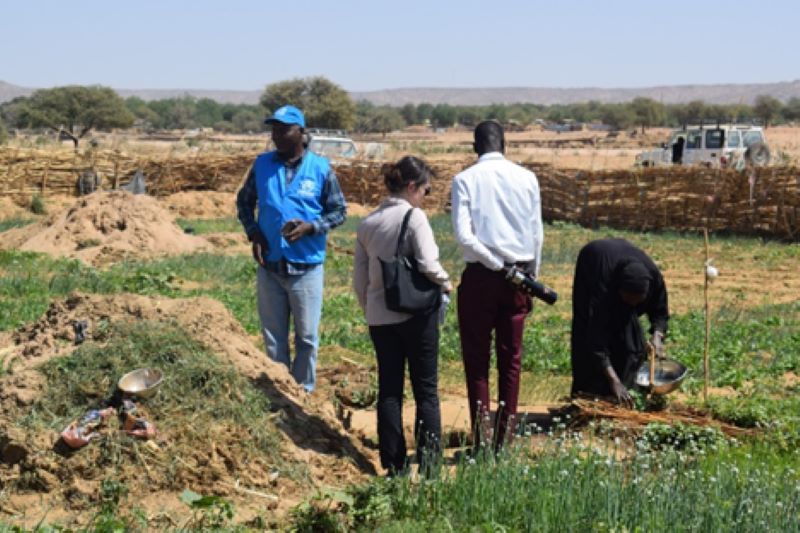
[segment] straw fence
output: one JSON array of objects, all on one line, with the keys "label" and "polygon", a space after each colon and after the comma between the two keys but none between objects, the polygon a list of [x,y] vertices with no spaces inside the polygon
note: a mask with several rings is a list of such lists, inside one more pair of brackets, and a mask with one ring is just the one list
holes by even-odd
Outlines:
[{"label": "straw fence", "polygon": [[129,181],[138,169],[142,170],[147,182],[148,193],[157,196],[162,196],[185,190],[210,190],[233,191],[239,186],[255,154],[225,154],[200,152],[188,155],[134,155],[116,151],[89,150],[77,153],[71,150],[40,150],[9,148],[0,148],[0,195],[21,198],[29,198],[34,195],[76,195],[78,179],[84,172],[95,172],[101,179],[101,188],[115,188]]},{"label": "straw fence", "polygon": [[605,226],[638,230],[669,229],[694,231],[704,229],[747,235],[766,235],[794,241],[800,240],[800,169],[788,167],[763,168],[743,173],[693,167],[591,172],[544,169],[537,173],[541,184],[544,215],[546,219],[575,221],[585,226]]},{"label": "straw fence", "polygon": [[[659,168],[625,171],[581,171],[556,169],[547,165],[526,165],[539,176],[544,219],[576,222],[586,226],[605,226],[638,230],[676,229],[693,231],[704,228],[748,235],[766,235],[800,242],[800,169],[792,167],[763,168],[743,173],[693,167]],[[236,191],[240,185],[255,154],[231,155],[201,152],[189,155],[133,155],[115,151],[91,151],[83,152],[0,148],[0,195],[28,199],[34,195],[77,195],[77,181],[83,172],[95,172],[101,177],[101,188],[114,188],[127,182],[139,168],[144,172],[149,193],[158,196],[189,190]],[[335,167],[347,200],[365,205],[376,205],[385,195],[379,162],[359,162]],[[449,199],[449,182],[454,175],[472,162],[469,158],[459,162],[435,163],[436,177],[433,183],[433,194],[426,204],[434,209],[444,209]]]}]

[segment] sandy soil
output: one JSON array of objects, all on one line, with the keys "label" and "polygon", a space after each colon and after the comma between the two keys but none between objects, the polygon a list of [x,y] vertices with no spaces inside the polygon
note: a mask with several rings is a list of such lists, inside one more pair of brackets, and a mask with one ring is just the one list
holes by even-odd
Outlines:
[{"label": "sandy soil", "polygon": [[[766,305],[792,303],[800,298],[800,277],[791,265],[784,265],[769,267],[750,261],[743,260],[735,262],[717,263],[720,273],[719,277],[711,283],[709,292],[712,308],[717,309],[724,307],[738,309],[754,308]],[[670,266],[661,270],[668,287],[671,313],[680,314],[703,308],[704,304],[702,264],[702,253],[698,252],[694,258],[691,254],[682,261],[669,261]],[[554,275],[543,272],[543,280],[558,292],[560,301],[571,302],[572,274]],[[562,317],[571,317],[571,310],[566,306],[560,309]]]},{"label": "sandy soil", "polygon": [[18,248],[22,250],[43,252],[54,256],[75,258],[95,266],[105,265],[127,258],[148,258],[206,250],[212,248],[205,239],[184,233],[175,223],[173,218],[154,198],[144,195],[136,195],[123,191],[113,191],[95,193],[78,199],[67,209],[49,216],[43,221],[21,228],[16,228],[0,234],[0,249]]},{"label": "sandy soil", "polygon": [[15,218],[30,218],[34,216],[32,212],[11,199],[7,197],[0,197],[0,220],[3,220]]},{"label": "sandy soil", "polygon": [[236,216],[236,193],[231,193],[212,191],[185,191],[158,199],[176,218],[197,219],[207,219],[228,218]]},{"label": "sandy soil", "polygon": [[347,212],[348,216],[360,217],[364,217],[368,215],[374,208],[374,207],[365,206],[358,203],[352,202],[347,202]]},{"label": "sandy soil", "polygon": [[[264,497],[251,492],[277,496],[270,505],[284,511],[305,497],[312,488],[329,485],[344,486],[376,472],[376,454],[345,429],[339,419],[330,394],[323,388],[312,395],[306,395],[283,366],[272,362],[254,345],[239,324],[220,302],[205,298],[181,299],[152,298],[135,295],[104,296],[75,294],[61,301],[54,302],[41,319],[1,338],[5,372],[0,374],[0,442],[3,446],[4,461],[0,463],[0,486],[12,481],[24,472],[41,480],[38,491],[13,493],[2,502],[7,512],[21,514],[20,523],[33,523],[41,517],[40,513],[23,513],[33,496],[67,515],[76,516],[69,502],[76,492],[96,496],[100,480],[92,472],[90,450],[82,450],[65,461],[52,451],[58,435],[26,433],[10,424],[12,413],[23,414],[41,393],[45,381],[36,369],[41,363],[57,356],[68,356],[74,348],[72,322],[77,319],[89,320],[89,339],[93,339],[100,321],[142,320],[175,321],[185,330],[251,380],[270,400],[283,441],[281,454],[286,462],[307,466],[310,481],[298,486],[295,481],[271,476],[269,465],[240,464],[226,452],[226,442],[218,442],[188,450],[172,450],[170,435],[161,435],[155,442],[154,461],[179,454],[186,467],[172,474],[180,479],[168,479],[166,471],[148,471],[147,482],[130,485],[131,497],[140,502],[152,501],[154,512],[164,501],[153,497],[160,489],[183,483],[200,493],[228,495],[248,500],[251,506],[264,506]],[[9,444],[20,448],[23,459],[5,461]],[[231,435],[232,442],[246,439],[247,435]],[[136,474],[127,472],[128,479],[136,479]]]}]

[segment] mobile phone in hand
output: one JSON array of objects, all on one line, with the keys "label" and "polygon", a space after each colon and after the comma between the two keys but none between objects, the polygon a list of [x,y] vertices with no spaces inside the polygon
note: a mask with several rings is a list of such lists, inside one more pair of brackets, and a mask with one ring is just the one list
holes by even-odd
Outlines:
[{"label": "mobile phone in hand", "polygon": [[285,237],[289,235],[293,229],[299,225],[301,221],[295,220],[288,220],[281,229],[281,234]]}]

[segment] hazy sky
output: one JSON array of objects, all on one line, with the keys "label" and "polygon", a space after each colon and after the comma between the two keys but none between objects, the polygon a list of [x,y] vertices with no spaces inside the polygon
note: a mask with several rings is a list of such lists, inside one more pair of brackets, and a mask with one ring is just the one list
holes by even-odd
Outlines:
[{"label": "hazy sky", "polygon": [[621,1],[609,0],[489,1],[421,0],[363,1],[349,0],[225,1],[113,0],[2,0],[0,7],[0,80],[33,88],[70,84],[99,84],[122,88],[260,89],[268,83],[294,77],[324,75],[351,91],[406,87],[487,87],[510,86],[574,87],[634,87],[681,84],[777,82],[800,79],[797,33],[800,28],[799,0],[699,0]]}]

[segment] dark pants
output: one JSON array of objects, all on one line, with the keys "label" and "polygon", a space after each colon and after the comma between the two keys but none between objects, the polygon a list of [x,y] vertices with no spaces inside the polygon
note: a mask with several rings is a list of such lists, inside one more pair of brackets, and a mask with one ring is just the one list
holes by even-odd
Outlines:
[{"label": "dark pants", "polygon": [[458,315],[462,354],[466,377],[471,419],[477,438],[485,438],[492,434],[492,423],[488,422],[490,410],[489,393],[489,371],[492,330],[495,334],[495,347],[498,371],[498,401],[495,442],[499,446],[504,440],[509,423],[509,418],[517,412],[524,321],[532,307],[531,299],[514,288],[505,278],[503,272],[492,271],[476,263],[470,263],[463,273],[458,292]]},{"label": "dark pants", "polygon": [[408,360],[411,383],[416,404],[415,437],[417,444],[417,455],[422,469],[440,452],[441,427],[438,391],[438,348],[439,334],[437,322],[437,312],[416,316],[400,324],[370,326],[369,331],[377,355],[379,388],[377,409],[379,442],[381,465],[391,473],[401,473],[407,468],[407,451],[402,422],[402,403],[406,360]]}]

